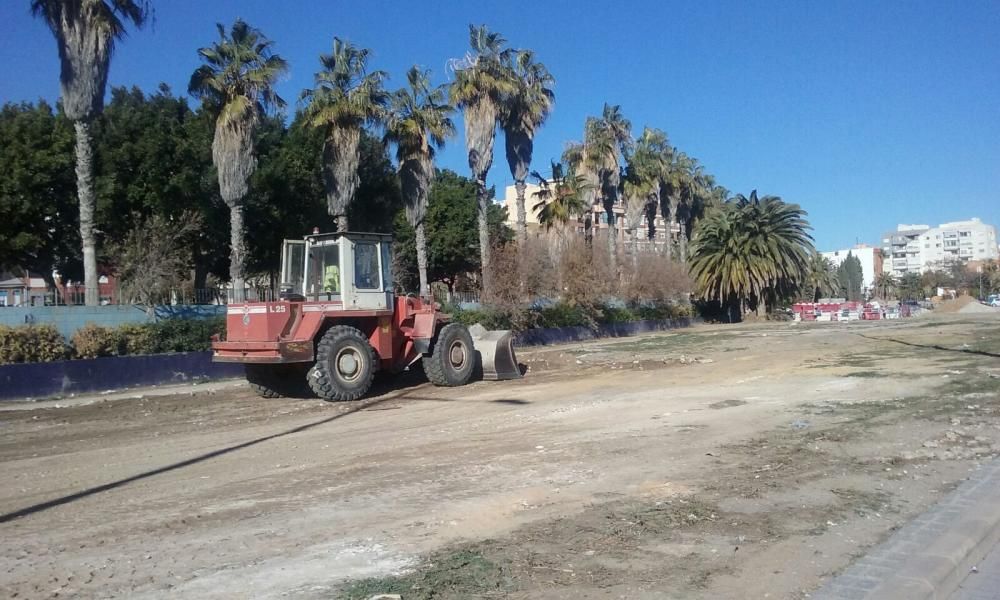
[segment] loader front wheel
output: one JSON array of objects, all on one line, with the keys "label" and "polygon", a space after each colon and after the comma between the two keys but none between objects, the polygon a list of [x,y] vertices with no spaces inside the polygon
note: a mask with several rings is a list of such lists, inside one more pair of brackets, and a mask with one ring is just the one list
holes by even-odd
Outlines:
[{"label": "loader front wheel", "polygon": [[465,385],[472,377],[476,362],[476,355],[472,339],[468,330],[464,325],[457,323],[451,323],[444,326],[439,332],[431,354],[422,359],[423,367],[429,381],[435,385],[452,387]]},{"label": "loader front wheel", "polygon": [[317,343],[316,362],[310,371],[308,377],[309,386],[317,396],[328,401],[351,401],[359,399],[366,394],[372,383],[375,371],[376,355],[367,338],[356,328],[345,326],[336,326],[329,329]]}]

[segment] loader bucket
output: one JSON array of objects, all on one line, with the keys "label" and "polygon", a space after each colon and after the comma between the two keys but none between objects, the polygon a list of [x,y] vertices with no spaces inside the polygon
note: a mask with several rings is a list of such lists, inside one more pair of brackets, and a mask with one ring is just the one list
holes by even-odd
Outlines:
[{"label": "loader bucket", "polygon": [[514,353],[512,332],[508,330],[496,330],[490,331],[476,324],[470,330],[475,350],[480,362],[483,380],[502,380],[517,379],[523,377]]}]

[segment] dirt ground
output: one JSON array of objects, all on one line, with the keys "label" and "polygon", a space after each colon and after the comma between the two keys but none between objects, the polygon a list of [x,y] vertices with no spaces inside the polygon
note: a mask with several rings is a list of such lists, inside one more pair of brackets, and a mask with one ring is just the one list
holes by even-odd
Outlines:
[{"label": "dirt ground", "polygon": [[959,314],[881,323],[702,326],[678,332],[521,351],[518,356],[531,370],[520,382],[480,382],[458,389],[435,389],[414,375],[382,384],[375,397],[356,403],[257,399],[242,383],[208,384],[167,395],[0,406],[0,595],[7,597],[367,598],[377,593],[399,593],[404,598],[802,598],[908,519],[924,510],[985,461],[1000,453],[1000,315]]}]

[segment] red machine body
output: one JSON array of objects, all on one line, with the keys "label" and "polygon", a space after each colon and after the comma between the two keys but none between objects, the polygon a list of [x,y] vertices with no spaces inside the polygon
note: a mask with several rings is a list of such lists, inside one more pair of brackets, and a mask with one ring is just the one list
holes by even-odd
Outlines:
[{"label": "red machine body", "polygon": [[465,385],[480,364],[484,376],[495,379],[520,377],[509,332],[483,332],[478,338],[484,346],[479,349],[466,326],[456,323],[433,302],[412,296],[395,294],[391,266],[391,237],[385,234],[348,232],[327,234],[315,232],[301,240],[285,240],[282,252],[282,282],[278,301],[237,302],[227,306],[227,339],[213,341],[213,361],[245,363],[248,383],[263,397],[299,396],[306,392],[329,401],[357,400],[367,394],[376,371],[401,371],[419,360],[430,383],[442,386]]},{"label": "red machine body", "polygon": [[380,369],[396,371],[408,366],[426,353],[439,325],[450,320],[449,315],[439,312],[434,304],[411,296],[394,298],[394,310],[345,310],[341,301],[298,301],[250,302],[229,305],[227,309],[227,340],[213,343],[214,360],[219,362],[266,363],[312,363],[315,359],[315,342],[332,323],[349,324],[363,333],[377,354]]}]

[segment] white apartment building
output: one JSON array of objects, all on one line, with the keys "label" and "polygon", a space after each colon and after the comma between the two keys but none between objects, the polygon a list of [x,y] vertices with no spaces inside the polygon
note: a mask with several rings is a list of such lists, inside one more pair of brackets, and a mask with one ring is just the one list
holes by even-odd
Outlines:
[{"label": "white apartment building", "polygon": [[865,292],[871,289],[874,284],[876,273],[883,272],[883,261],[881,249],[868,246],[864,244],[860,244],[851,248],[820,253],[837,268],[849,255],[858,258],[862,269],[862,291]]},{"label": "white apartment building", "polygon": [[943,223],[934,228],[924,225],[898,225],[897,230],[883,235],[882,244],[884,255],[884,270],[898,276],[909,272],[920,273],[945,266],[950,263],[974,260],[995,260],[999,257],[997,231],[993,225],[986,224],[976,217],[969,220]]}]

